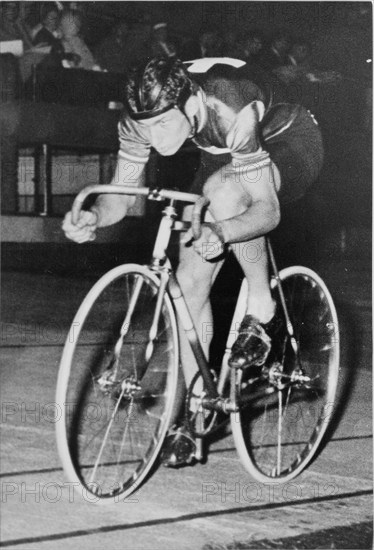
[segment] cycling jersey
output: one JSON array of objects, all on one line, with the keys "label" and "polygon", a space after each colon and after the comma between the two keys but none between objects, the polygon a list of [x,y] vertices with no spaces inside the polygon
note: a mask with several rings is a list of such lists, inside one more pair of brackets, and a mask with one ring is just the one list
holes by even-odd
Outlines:
[{"label": "cycling jersey", "polygon": [[[256,100],[266,101],[266,95],[251,77],[250,73],[244,68],[245,62],[239,62],[241,67],[236,67],[229,64],[218,63],[204,72],[197,73],[193,71],[195,65],[193,61],[189,66],[191,79],[199,85],[202,91],[201,99],[202,105],[201,114],[204,118],[202,127],[198,131],[193,140],[199,147],[213,154],[223,154],[227,152],[238,155],[253,152],[253,135],[258,129],[249,127],[247,121],[250,114],[249,104]],[[149,130],[141,126],[127,115],[125,110],[119,124],[120,156],[130,161],[141,163],[146,163],[150,153],[150,147]],[[199,69],[203,69],[203,65],[196,63]]]},{"label": "cycling jersey", "polygon": [[[238,60],[216,59],[209,58],[189,63],[188,68],[191,78],[200,88],[197,94],[201,104],[197,127],[192,141],[202,150],[201,167],[196,176],[191,192],[200,193],[207,178],[226,164],[236,165],[270,163],[269,156],[279,169],[282,183],[281,196],[286,198],[287,203],[294,196],[299,196],[315,180],[320,168],[323,156],[320,132],[312,116],[301,106],[274,102],[274,88],[269,80],[264,79],[263,73],[253,73],[248,65]],[[124,112],[119,124],[120,157],[133,163],[143,165],[148,161],[151,146],[148,127],[139,125]],[[261,123],[258,113],[256,118],[256,100],[265,105],[265,115]],[[299,189],[293,189],[296,183]]]}]

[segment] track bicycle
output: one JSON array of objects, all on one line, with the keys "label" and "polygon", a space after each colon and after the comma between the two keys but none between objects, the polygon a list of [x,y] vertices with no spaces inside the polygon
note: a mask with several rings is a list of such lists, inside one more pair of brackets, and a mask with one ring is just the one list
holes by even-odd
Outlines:
[{"label": "track bicycle", "polygon": [[[271,246],[268,240],[273,298],[280,304],[287,329],[280,359],[262,367],[234,370],[228,366],[230,351],[246,308],[247,283],[243,281],[235,309],[220,371],[217,375],[209,366],[166,251],[173,231],[185,231],[191,225],[177,218],[176,202],[197,203],[202,197],[175,191],[110,185],[88,186],[80,192],[73,205],[73,219],[78,220],[80,210],[88,195],[108,193],[146,196],[150,200],[165,201],[150,265],[127,264],[118,266],[102,276],[85,297],[72,323],[64,348],[58,375],[56,401],[63,414],[56,426],[58,450],[66,476],[77,487],[95,496],[98,503],[109,503],[128,498],[146,479],[156,465],[166,433],[180,414],[180,397],[184,382],[180,372],[179,331],[184,330],[200,369],[183,395],[185,421],[199,443],[198,452],[202,454],[206,437],[222,423],[230,419],[234,441],[242,463],[251,476],[261,482],[286,482],[297,476],[315,456],[333,414],[339,371],[339,331],[337,315],[331,295],[321,278],[309,268],[294,266],[278,271]],[[202,203],[192,221],[194,233],[198,235]]]}]

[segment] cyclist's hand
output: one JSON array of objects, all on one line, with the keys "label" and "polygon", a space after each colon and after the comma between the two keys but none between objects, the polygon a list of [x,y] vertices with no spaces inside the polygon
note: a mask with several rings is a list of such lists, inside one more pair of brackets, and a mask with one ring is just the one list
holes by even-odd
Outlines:
[{"label": "cyclist's hand", "polygon": [[91,241],[95,240],[96,236],[95,231],[96,233],[98,217],[96,213],[90,211],[86,211],[82,210],[77,224],[73,224],[72,219],[72,215],[71,211],[66,214],[62,226],[62,228],[67,238],[68,238],[78,243],[82,243],[87,241]]},{"label": "cyclist's hand", "polygon": [[204,260],[209,261],[214,260],[223,254],[225,249],[225,246],[218,231],[217,231],[214,223],[203,223],[201,229],[201,237],[194,241],[191,229],[187,232],[182,242],[186,244],[192,241],[192,245],[194,249]]}]

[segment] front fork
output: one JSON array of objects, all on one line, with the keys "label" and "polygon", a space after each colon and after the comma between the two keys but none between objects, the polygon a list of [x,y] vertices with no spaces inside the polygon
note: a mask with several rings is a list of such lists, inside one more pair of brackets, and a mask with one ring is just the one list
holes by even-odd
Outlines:
[{"label": "front fork", "polygon": [[[157,293],[157,299],[155,307],[154,314],[151,326],[149,330],[148,343],[146,348],[144,360],[147,364],[152,356],[154,348],[154,344],[157,336],[159,320],[162,309],[163,301],[167,285],[169,280],[169,273],[165,270],[159,273],[160,277],[160,284]],[[120,336],[116,344],[114,351],[115,360],[117,365],[123,343],[123,340],[129,329],[134,311],[143,285],[144,280],[143,276],[139,276],[136,282],[126,315],[120,331]]]}]

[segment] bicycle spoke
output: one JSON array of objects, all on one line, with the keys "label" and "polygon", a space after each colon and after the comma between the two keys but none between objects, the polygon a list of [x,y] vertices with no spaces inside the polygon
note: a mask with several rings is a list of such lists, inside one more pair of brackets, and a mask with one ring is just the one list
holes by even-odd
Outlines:
[{"label": "bicycle spoke", "polygon": [[[277,478],[285,480],[291,479],[297,475],[313,457],[327,428],[326,411],[334,400],[337,385],[339,353],[338,339],[334,337],[333,328],[337,328],[337,317],[332,301],[324,284],[319,277],[307,268],[287,268],[281,277],[287,308],[298,344],[299,352],[297,358],[289,341],[286,346],[282,364],[269,365],[267,379],[254,380],[252,384],[245,380],[245,375],[238,372],[238,379],[240,412],[234,415],[232,421],[233,434],[243,463],[250,473],[260,481]],[[278,292],[275,285],[275,296],[278,300]]]},{"label": "bicycle spoke", "polygon": [[154,463],[174,413],[173,406],[178,374],[178,337],[175,316],[169,299],[166,294],[161,304],[159,322],[154,326],[155,336],[153,353],[145,363],[145,355],[157,297],[158,285],[156,275],[141,266],[137,272],[124,266],[117,268],[96,285],[86,299],[76,317],[75,322],[80,328],[78,337],[67,344],[68,358],[62,366],[68,374],[60,401],[75,403],[76,407],[70,417],[66,418],[66,433],[61,430],[61,438],[66,441],[61,458],[66,462],[66,470],[72,481],[78,482],[101,499],[113,498],[118,494],[129,495],[141,482]]},{"label": "bicycle spoke", "polygon": [[[129,421],[128,419],[125,423],[125,428],[123,434],[122,439],[118,453],[117,463],[119,464],[121,455],[123,451],[126,438],[129,432]],[[131,419],[131,414],[133,406],[133,400],[132,398],[130,402],[129,412],[130,412],[129,416]]]},{"label": "bicycle spoke", "polygon": [[277,444],[278,442],[277,451],[277,475],[280,475],[281,469],[281,455],[282,433],[282,392],[280,389],[278,392],[278,437]]},{"label": "bicycle spoke", "polygon": [[92,483],[93,479],[95,476],[102,454],[112,425],[115,414],[116,415],[120,401],[123,396],[124,392],[124,390],[122,390],[120,397],[117,401],[116,407],[115,408],[111,416],[110,422],[109,423],[106,429],[103,440],[101,444],[100,450],[94,466],[94,469],[92,473],[90,478],[89,483]]}]

